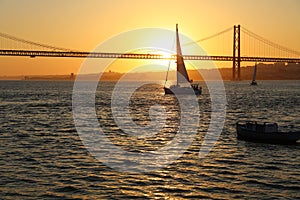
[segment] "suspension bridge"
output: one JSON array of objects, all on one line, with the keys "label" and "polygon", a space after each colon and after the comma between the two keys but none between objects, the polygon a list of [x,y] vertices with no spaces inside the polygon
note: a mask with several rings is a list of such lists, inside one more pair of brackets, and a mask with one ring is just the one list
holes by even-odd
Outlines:
[{"label": "suspension bridge", "polygon": [[[213,55],[209,52],[209,56],[205,55],[183,55],[184,60],[201,60],[224,61],[228,61],[232,62],[232,80],[240,80],[241,75],[240,72],[241,62],[270,62],[274,63],[278,62],[287,63],[300,63],[300,52],[286,47],[271,41],[245,28],[243,28],[239,25],[234,25],[233,30],[231,27],[220,32],[196,41],[196,43],[203,43],[208,40],[221,37],[231,32],[231,44],[221,44],[219,38],[218,45],[223,47],[223,55]],[[32,58],[39,57],[62,57],[85,58],[103,58],[126,59],[176,59],[176,55],[171,55],[170,57],[160,54],[130,53],[117,53],[97,52],[79,51],[66,48],[63,48],[22,39],[8,34],[0,32],[0,56],[27,56]],[[241,54],[246,51],[248,55],[251,49],[253,51],[252,56]],[[232,29],[233,31],[233,38],[232,35]]]}]

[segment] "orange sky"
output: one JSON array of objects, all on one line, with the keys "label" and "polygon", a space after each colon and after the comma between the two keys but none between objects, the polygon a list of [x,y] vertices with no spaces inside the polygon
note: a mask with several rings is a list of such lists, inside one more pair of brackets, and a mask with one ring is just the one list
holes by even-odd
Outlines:
[{"label": "orange sky", "polygon": [[[248,1],[232,0],[228,1],[224,0],[153,0],[149,1],[133,0],[99,0],[95,1],[91,0],[82,1],[78,0],[67,1],[55,0],[46,0],[42,1],[34,0],[21,1],[17,0],[0,0],[0,20],[1,28],[0,32],[26,39],[56,46],[87,51],[91,51],[100,43],[117,34],[137,28],[154,27],[166,28],[174,30],[177,22],[180,26],[180,32],[195,40],[197,40],[238,24],[270,40],[300,52],[300,0],[254,0]],[[7,75],[67,74],[76,73],[84,59],[77,58],[34,58],[36,59],[13,57],[6,57],[0,56],[0,76]],[[209,53],[213,48],[206,44],[202,45]],[[232,63],[226,63],[229,67]],[[232,37],[230,32],[228,37]]]}]

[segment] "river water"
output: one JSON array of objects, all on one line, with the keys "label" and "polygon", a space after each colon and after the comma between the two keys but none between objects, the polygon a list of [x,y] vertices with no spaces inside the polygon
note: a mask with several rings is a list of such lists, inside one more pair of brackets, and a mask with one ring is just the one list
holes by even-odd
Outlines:
[{"label": "river water", "polygon": [[[109,167],[94,157],[86,148],[76,130],[72,113],[72,99],[73,81],[0,81],[0,88],[0,159],[0,199],[131,199],[135,198],[146,199],[186,199],[190,198],[221,199],[293,199],[300,198],[300,144],[292,145],[281,145],[257,143],[236,140],[235,124],[237,121],[250,120],[277,122],[281,130],[300,130],[300,81],[260,81],[258,86],[249,86],[249,82],[225,82],[227,102],[226,120],[223,130],[214,147],[206,157],[199,159],[198,154],[209,124],[211,115],[209,93],[202,82],[203,94],[198,97],[200,112],[200,124],[193,142],[179,158],[165,167],[142,173],[118,171]],[[140,126],[150,123],[149,112],[150,105],[164,104],[167,115],[164,128],[156,135],[147,139],[135,139],[122,132],[115,123],[110,108],[110,95],[115,83],[111,82],[102,82],[98,87],[96,97],[96,108],[98,120],[106,135],[115,143],[127,151],[138,152],[149,151],[161,148],[176,135],[179,127],[178,104],[174,97],[164,96],[161,86],[150,84],[140,88],[132,95],[129,107],[132,119]]]}]

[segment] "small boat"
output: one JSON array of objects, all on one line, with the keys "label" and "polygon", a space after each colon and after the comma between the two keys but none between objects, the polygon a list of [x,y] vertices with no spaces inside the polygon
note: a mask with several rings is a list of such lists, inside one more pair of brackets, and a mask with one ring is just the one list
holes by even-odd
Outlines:
[{"label": "small boat", "polygon": [[239,121],[236,125],[237,134],[237,138],[242,140],[260,142],[270,143],[287,144],[296,143],[300,138],[300,131],[292,132],[282,132],[278,131],[278,127],[277,123],[267,123],[259,124],[256,122],[247,122],[243,124],[240,124]]},{"label": "small boat", "polygon": [[[182,54],[180,43],[178,31],[178,24],[176,24],[176,51],[177,77],[177,84],[169,87],[164,86],[165,95],[166,94],[191,94],[200,95],[202,92],[202,87],[198,84],[191,84],[192,82],[189,78],[184,62],[184,60]],[[167,79],[166,77],[166,81],[167,83]]]},{"label": "small boat", "polygon": [[257,85],[256,78],[257,69],[257,65],[256,62],[254,68],[253,81],[252,79],[251,85],[256,86]]}]

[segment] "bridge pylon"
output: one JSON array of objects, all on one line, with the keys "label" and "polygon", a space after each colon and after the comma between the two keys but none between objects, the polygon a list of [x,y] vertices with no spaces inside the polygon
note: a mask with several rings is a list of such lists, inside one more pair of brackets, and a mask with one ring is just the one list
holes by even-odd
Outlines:
[{"label": "bridge pylon", "polygon": [[232,72],[233,72],[232,76],[232,80],[241,80],[240,73],[240,65],[241,61],[240,52],[240,25],[234,25],[233,42],[233,65]]}]

